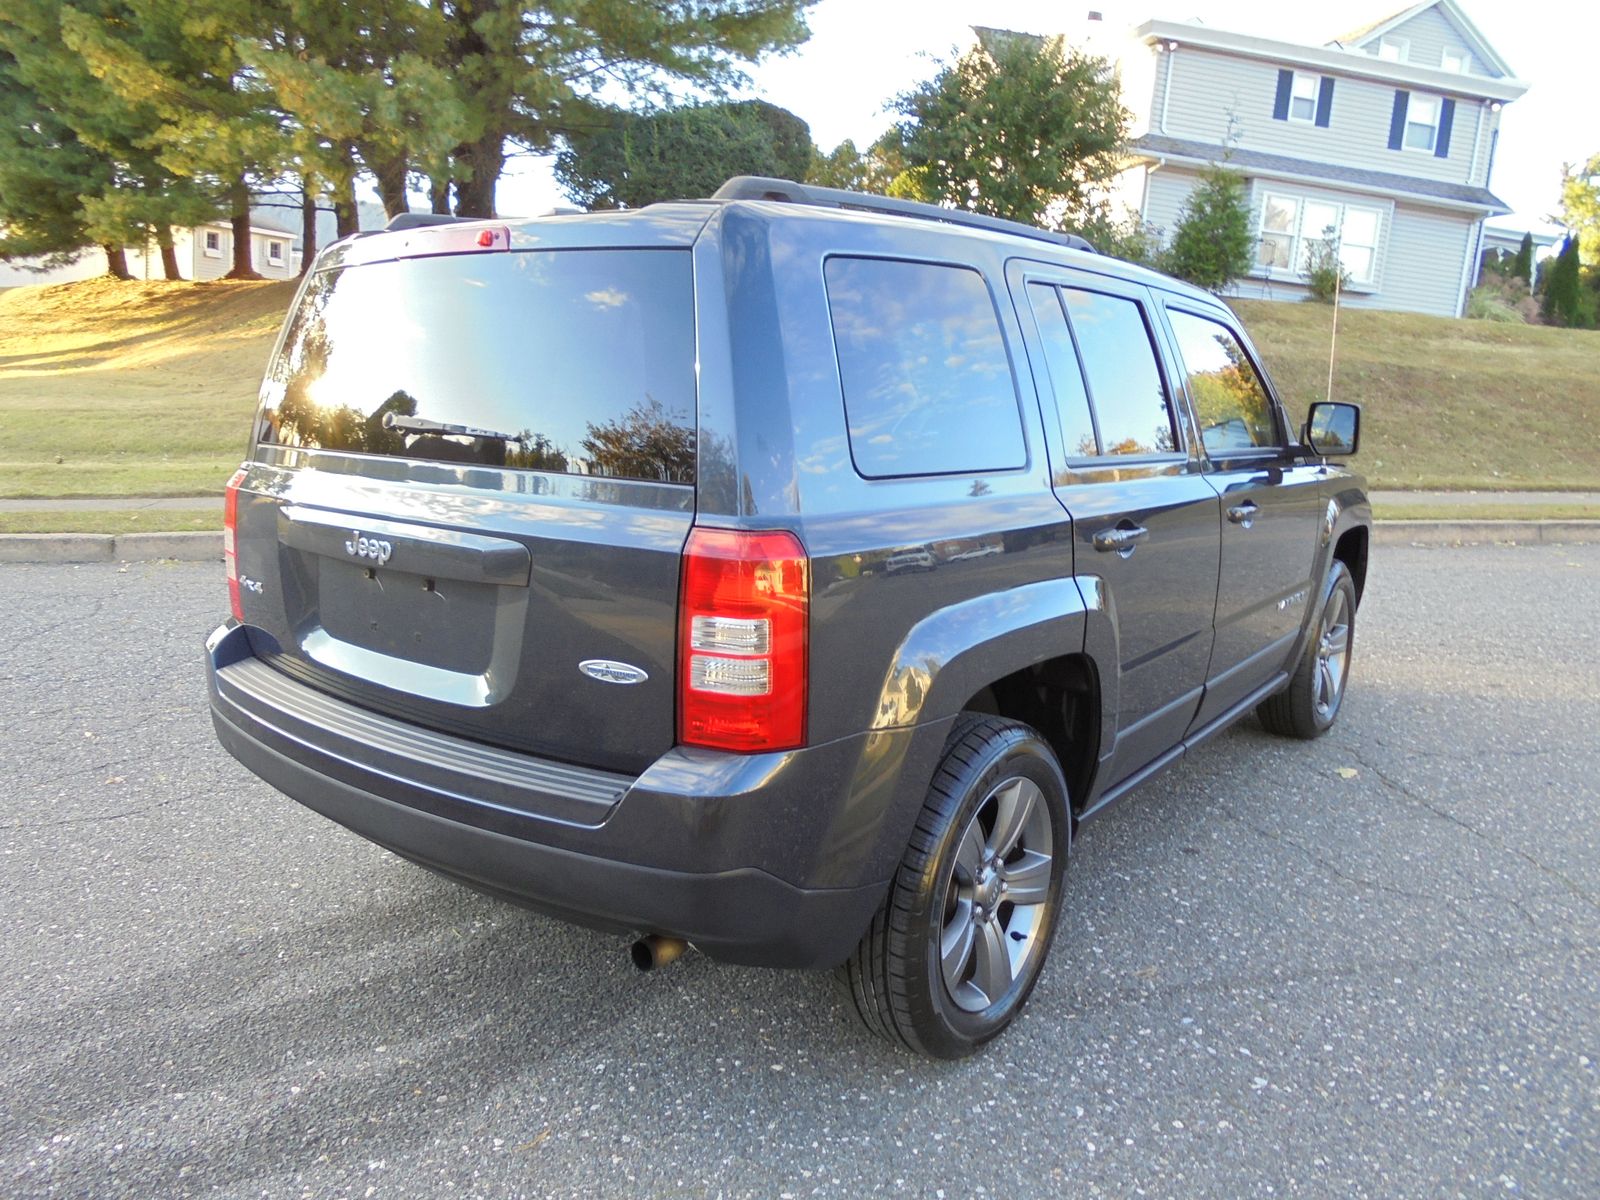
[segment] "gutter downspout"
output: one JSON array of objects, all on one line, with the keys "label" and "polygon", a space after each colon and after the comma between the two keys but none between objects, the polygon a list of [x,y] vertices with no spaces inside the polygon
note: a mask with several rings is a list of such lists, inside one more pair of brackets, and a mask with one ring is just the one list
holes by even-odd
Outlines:
[{"label": "gutter downspout", "polygon": [[1480,259],[1484,222],[1484,218],[1480,216],[1469,233],[1458,292],[1457,318],[1465,318],[1471,286],[1476,282],[1476,267]]},{"label": "gutter downspout", "polygon": [[1469,186],[1473,185],[1477,171],[1485,110],[1487,101],[1479,104],[1474,134],[1472,157],[1466,182]]}]

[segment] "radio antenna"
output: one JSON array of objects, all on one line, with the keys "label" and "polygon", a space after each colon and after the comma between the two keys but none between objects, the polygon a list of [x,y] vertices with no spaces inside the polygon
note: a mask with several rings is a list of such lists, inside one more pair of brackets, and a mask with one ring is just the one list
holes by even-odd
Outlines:
[{"label": "radio antenna", "polygon": [[1326,393],[1326,399],[1331,402],[1334,376],[1334,370],[1337,339],[1341,289],[1343,274],[1342,265],[1336,256],[1335,261],[1335,271],[1334,308]]}]

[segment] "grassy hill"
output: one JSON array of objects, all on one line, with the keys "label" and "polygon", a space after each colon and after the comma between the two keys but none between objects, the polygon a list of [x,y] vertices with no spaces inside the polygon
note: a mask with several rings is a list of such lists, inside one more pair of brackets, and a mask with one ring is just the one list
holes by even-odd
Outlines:
[{"label": "grassy hill", "polygon": [[[248,420],[275,331],[293,295],[293,283],[123,283],[95,280],[56,287],[14,289],[0,294],[0,497],[215,495],[243,452]],[[1365,405],[1363,452],[1358,461],[1378,487],[1600,490],[1600,334],[1346,309],[1342,311],[1334,395]],[[1297,415],[1326,390],[1330,307],[1312,304],[1238,302],[1237,306]]]},{"label": "grassy hill", "polygon": [[0,294],[0,496],[68,496],[215,495],[243,455],[249,419],[271,344],[294,290],[294,283],[124,283],[100,279],[58,286],[15,288]]},{"label": "grassy hill", "polygon": [[[1356,461],[1377,487],[1411,489],[1600,490],[1600,333],[1353,309],[1340,310],[1333,397],[1363,404],[1363,447]],[[1297,421],[1327,390],[1332,307],[1319,303],[1234,302]]]}]

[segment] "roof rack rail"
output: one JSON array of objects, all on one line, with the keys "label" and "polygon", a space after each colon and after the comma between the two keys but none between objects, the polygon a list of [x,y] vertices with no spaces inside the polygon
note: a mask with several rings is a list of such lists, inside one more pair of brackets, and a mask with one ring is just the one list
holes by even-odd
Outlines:
[{"label": "roof rack rail", "polygon": [[1095,252],[1095,246],[1082,236],[1047,230],[1015,221],[932,204],[847,190],[814,186],[779,178],[755,176],[738,176],[728,180],[712,196],[713,200],[762,200],[870,211],[938,221],[1016,235],[1053,243],[1082,251]]},{"label": "roof rack rail", "polygon": [[409,211],[396,214],[384,227],[384,231],[392,231],[447,224],[480,219],[427,212]]}]

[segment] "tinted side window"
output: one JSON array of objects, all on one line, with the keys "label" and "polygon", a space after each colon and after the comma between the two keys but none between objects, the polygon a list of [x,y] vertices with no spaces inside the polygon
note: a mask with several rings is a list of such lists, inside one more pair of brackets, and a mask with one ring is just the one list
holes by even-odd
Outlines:
[{"label": "tinted side window", "polygon": [[1204,445],[1211,454],[1279,445],[1279,437],[1270,397],[1236,337],[1224,324],[1192,314],[1168,309],[1168,314],[1185,367]]},{"label": "tinted side window", "polygon": [[1080,363],[1057,288],[1043,284],[1031,284],[1028,288],[1031,306],[1035,316],[1057,409],[1059,413],[1063,445],[1068,458],[1093,457],[1100,453]]},{"label": "tinted side window", "polygon": [[825,278],[842,384],[852,456],[859,474],[871,478],[1017,468],[1027,463],[1017,397],[997,313],[981,273],[967,268],[898,261],[836,257],[825,263]]},{"label": "tinted side window", "polygon": [[1132,299],[1065,287],[1062,291],[1085,372],[1098,427],[1103,455],[1142,455],[1174,452],[1178,446],[1173,421],[1154,346],[1140,304]]}]

